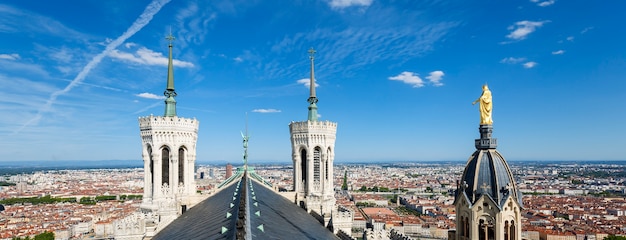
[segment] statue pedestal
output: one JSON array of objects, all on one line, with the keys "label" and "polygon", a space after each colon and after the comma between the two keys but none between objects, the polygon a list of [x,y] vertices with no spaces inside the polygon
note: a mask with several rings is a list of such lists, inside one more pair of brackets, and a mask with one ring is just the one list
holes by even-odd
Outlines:
[{"label": "statue pedestal", "polygon": [[479,126],[480,138],[481,139],[475,139],[475,145],[476,149],[496,149],[497,145],[497,139],[491,137],[493,129],[493,126],[490,124],[482,124]]}]

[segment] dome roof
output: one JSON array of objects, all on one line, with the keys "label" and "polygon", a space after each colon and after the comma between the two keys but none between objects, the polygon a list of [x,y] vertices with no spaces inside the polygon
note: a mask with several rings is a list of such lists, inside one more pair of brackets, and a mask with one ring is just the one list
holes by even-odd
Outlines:
[{"label": "dome roof", "polygon": [[472,204],[476,202],[482,195],[487,195],[492,199],[500,206],[504,205],[506,199],[510,196],[517,200],[520,206],[522,206],[521,195],[518,191],[516,184],[511,171],[503,156],[495,149],[488,149],[484,148],[476,150],[469,159],[464,170],[457,192],[457,198],[464,193]]}]

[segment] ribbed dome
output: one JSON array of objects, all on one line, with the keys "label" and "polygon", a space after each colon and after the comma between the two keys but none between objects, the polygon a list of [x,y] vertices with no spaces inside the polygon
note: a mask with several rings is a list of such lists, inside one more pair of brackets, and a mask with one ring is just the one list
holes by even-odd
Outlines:
[{"label": "ribbed dome", "polygon": [[496,139],[491,137],[492,125],[481,125],[480,130],[481,134],[481,138],[476,140],[476,150],[468,160],[457,190],[457,199],[464,193],[472,204],[476,202],[482,195],[486,194],[500,206],[504,206],[504,201],[510,196],[517,200],[520,206],[522,206],[521,195],[518,191],[516,184],[511,171],[505,159],[496,149]]},{"label": "ribbed dome", "polygon": [[481,195],[486,194],[490,196],[493,200],[501,206],[504,205],[504,201],[512,194],[514,199],[517,199],[521,207],[521,196],[518,192],[514,179],[509,167],[504,158],[496,149],[484,149],[475,151],[470,158],[467,164],[461,179],[459,190],[464,192],[473,204]]}]

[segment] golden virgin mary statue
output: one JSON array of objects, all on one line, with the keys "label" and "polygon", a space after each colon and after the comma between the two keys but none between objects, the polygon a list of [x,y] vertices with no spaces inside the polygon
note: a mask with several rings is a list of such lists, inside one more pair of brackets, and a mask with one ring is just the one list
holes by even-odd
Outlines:
[{"label": "golden virgin mary statue", "polygon": [[486,83],[484,86],[483,84],[483,91],[481,96],[471,104],[475,105],[479,101],[480,123],[482,125],[489,125],[493,124],[492,117],[492,97],[491,92],[488,87]]}]

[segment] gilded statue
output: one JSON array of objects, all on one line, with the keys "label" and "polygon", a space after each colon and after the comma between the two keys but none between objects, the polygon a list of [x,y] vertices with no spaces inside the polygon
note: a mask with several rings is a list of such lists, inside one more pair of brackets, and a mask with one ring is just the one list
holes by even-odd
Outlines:
[{"label": "gilded statue", "polygon": [[480,122],[481,125],[486,125],[486,124],[490,125],[493,124],[492,117],[492,96],[491,92],[488,87],[486,83],[484,86],[483,84],[483,91],[481,96],[472,103],[473,105],[479,102]]}]

